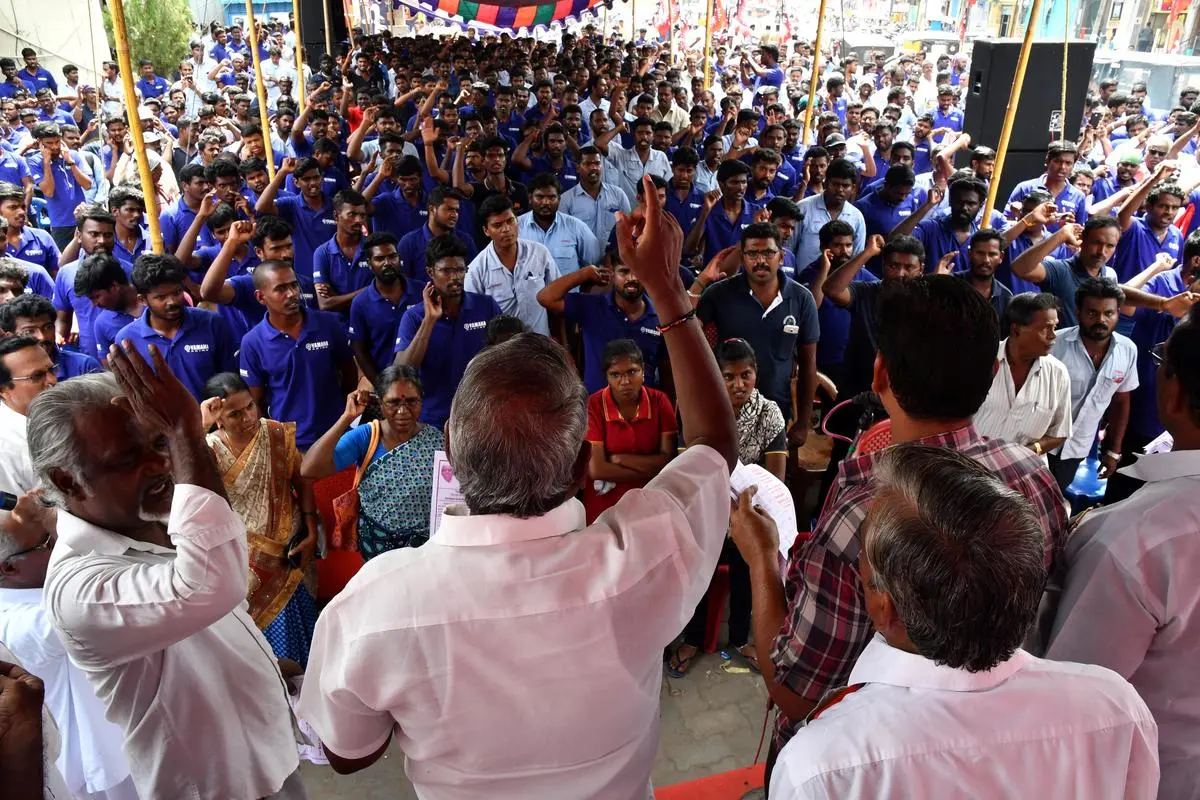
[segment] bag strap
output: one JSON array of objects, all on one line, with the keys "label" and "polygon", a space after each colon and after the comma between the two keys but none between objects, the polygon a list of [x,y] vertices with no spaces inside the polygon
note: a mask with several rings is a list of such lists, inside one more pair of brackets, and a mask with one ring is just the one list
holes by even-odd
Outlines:
[{"label": "bag strap", "polygon": [[357,489],[361,481],[368,466],[371,462],[380,442],[381,436],[381,422],[374,421],[368,424],[372,427],[368,447],[364,458],[356,472],[353,488]]}]

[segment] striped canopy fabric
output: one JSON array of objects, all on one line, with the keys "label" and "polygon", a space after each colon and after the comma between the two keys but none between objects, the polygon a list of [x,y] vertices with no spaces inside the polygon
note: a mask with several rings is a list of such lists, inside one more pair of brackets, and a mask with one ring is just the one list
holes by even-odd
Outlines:
[{"label": "striped canopy fabric", "polygon": [[608,5],[612,0],[560,0],[548,2],[538,2],[534,0],[497,0],[493,2],[476,2],[472,0],[404,0],[403,5],[442,18],[459,18],[464,23],[516,31],[534,28],[546,28],[555,22],[561,23],[578,18],[586,11]]}]

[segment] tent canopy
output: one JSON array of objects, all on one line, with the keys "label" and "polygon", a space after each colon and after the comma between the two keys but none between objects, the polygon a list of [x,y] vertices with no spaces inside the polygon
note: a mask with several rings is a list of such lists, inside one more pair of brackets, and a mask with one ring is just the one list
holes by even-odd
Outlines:
[{"label": "tent canopy", "polygon": [[[54,74],[61,87],[65,82],[61,68],[69,63],[79,67],[81,83],[96,85],[100,82],[100,63],[111,58],[99,3],[93,0],[37,0],[35,14],[31,3],[0,4],[0,54],[15,57],[20,65],[20,50],[31,46],[39,55],[40,64]],[[25,13],[16,14],[19,7]]]}]

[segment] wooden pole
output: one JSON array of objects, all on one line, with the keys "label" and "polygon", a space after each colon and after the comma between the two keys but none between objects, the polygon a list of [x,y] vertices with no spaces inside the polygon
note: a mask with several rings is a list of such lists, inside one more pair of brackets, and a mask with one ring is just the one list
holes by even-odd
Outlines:
[{"label": "wooden pole", "polygon": [[118,64],[121,74],[128,119],[128,125],[134,148],[144,199],[152,249],[157,255],[164,252],[158,197],[145,147],[133,77],[133,71],[128,42],[128,36],[122,0],[109,0]]},{"label": "wooden pole", "polygon": [[820,0],[819,13],[814,49],[812,72],[802,131],[802,144],[807,147],[809,139],[817,86],[820,73],[822,39],[827,0]]},{"label": "wooden pole", "polygon": [[[333,0],[321,0],[322,5],[325,33],[326,54],[332,58],[333,55],[331,35],[331,22],[329,8],[329,4]],[[307,91],[307,87],[302,85],[300,89],[301,96]]]},{"label": "wooden pole", "polygon": [[252,0],[245,0],[246,11],[247,15],[251,50],[255,75],[255,88],[258,101],[260,122],[266,157],[266,162],[269,178],[273,180],[275,175],[275,168],[271,138],[271,132],[265,85],[262,72],[260,55]]},{"label": "wooden pole", "polygon": [[710,88],[711,72],[712,18],[715,0],[708,0],[706,5],[705,26],[705,34],[703,55],[704,63],[704,85],[706,89]]},{"label": "wooden pole", "polygon": [[294,35],[295,39],[294,53],[295,57],[297,74],[294,84],[294,89],[297,93],[299,111],[303,113],[305,106],[305,98],[306,86],[304,78],[304,46],[301,31],[300,11],[299,0],[293,0]]},{"label": "wooden pole", "polygon": [[[1011,89],[997,149],[995,168],[989,184],[989,189],[982,219],[989,222],[995,206],[1008,146],[1024,80],[1035,29],[1040,10],[1041,0],[1031,0],[1027,25],[1016,68],[1013,85]],[[1065,127],[1065,108],[1064,110],[1064,129]]]}]

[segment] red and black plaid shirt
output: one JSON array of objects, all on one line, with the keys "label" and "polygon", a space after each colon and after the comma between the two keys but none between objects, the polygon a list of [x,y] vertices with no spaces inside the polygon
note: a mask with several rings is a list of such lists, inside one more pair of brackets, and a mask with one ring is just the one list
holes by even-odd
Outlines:
[{"label": "red and black plaid shirt", "polygon": [[[858,573],[859,531],[876,490],[871,476],[880,451],[844,461],[811,538],[791,554],[785,576],[785,595],[789,609],[772,651],[776,680],[814,704],[830,690],[846,684],[853,665],[875,632],[866,610]],[[997,439],[984,439],[972,425],[919,440],[921,444],[949,447],[970,456],[1031,502],[1040,517],[1045,534],[1047,563],[1050,567],[1064,548],[1069,511],[1062,494],[1040,457],[1029,449]],[[781,714],[776,729],[775,745],[781,748],[794,731],[794,723]]]}]

